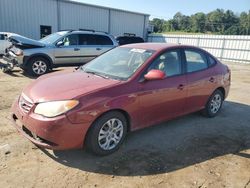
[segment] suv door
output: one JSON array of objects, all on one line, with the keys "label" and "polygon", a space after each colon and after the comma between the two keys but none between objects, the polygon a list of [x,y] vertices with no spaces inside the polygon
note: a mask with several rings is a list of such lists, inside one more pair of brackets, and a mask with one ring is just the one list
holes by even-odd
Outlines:
[{"label": "suv door", "polygon": [[183,50],[185,51],[184,52],[187,77],[188,94],[186,110],[188,112],[193,112],[202,109],[205,105],[209,97],[215,89],[216,87],[216,73],[213,68],[214,67],[209,68],[208,60],[207,58],[207,54],[200,50],[191,48],[187,48]]},{"label": "suv door", "polygon": [[62,45],[55,47],[54,52],[55,60],[55,64],[76,64],[81,62],[81,51],[79,45],[79,35],[77,34],[70,34],[66,36],[61,40],[62,44]]},{"label": "suv door", "polygon": [[113,42],[112,41],[109,37],[104,35],[90,34],[80,34],[79,40],[80,50],[82,55],[81,60],[82,63],[86,63],[90,61],[96,57],[113,48],[114,46]]},{"label": "suv door", "polygon": [[186,102],[187,93],[186,84],[186,75],[183,74],[182,61],[180,50],[169,50],[159,56],[149,67],[145,73],[152,69],[156,69],[164,71],[166,75],[166,78],[162,80],[149,81],[145,81],[140,83],[141,91],[139,95],[140,105],[142,117],[140,123],[143,127],[155,124],[163,121],[169,119],[176,117],[183,114],[184,106]]}]

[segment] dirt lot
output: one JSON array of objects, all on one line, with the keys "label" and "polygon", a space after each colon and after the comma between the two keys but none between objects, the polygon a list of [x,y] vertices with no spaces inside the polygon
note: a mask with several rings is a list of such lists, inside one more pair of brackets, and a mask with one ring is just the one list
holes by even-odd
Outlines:
[{"label": "dirt lot", "polygon": [[0,73],[0,187],[7,187],[198,187],[233,187],[250,188],[250,73],[250,65],[238,65],[231,63],[232,75],[232,85],[230,94],[219,116],[213,119],[207,119],[196,113],[146,129],[129,134],[122,148],[113,155],[105,157],[97,157],[82,150],[68,151],[49,151],[39,149],[16,132],[11,125],[9,118],[10,107],[13,101],[21,91],[24,86],[30,83],[32,79],[25,77],[18,69],[11,75]]}]

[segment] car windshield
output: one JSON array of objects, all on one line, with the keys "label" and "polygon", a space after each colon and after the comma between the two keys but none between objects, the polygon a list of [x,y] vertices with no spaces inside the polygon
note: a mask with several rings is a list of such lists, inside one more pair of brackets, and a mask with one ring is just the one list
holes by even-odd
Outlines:
[{"label": "car windshield", "polygon": [[81,67],[81,69],[85,72],[97,75],[108,78],[122,80],[126,80],[130,78],[139,68],[141,66],[153,55],[154,51],[152,50],[147,50],[143,49],[118,47],[100,56],[93,60],[89,63]]},{"label": "car windshield", "polygon": [[60,32],[54,33],[45,37],[41,39],[40,38],[40,42],[48,44],[52,44],[62,37],[63,36],[69,32],[67,31],[64,31]]}]

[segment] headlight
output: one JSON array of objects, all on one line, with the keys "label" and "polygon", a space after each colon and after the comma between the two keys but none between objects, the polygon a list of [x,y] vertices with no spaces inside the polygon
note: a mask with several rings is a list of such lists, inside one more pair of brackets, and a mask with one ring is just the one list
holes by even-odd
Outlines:
[{"label": "headlight", "polygon": [[41,103],[37,105],[34,111],[37,114],[44,115],[42,116],[49,117],[54,117],[63,114],[77,106],[80,103],[76,100],[69,100],[65,101],[56,101]]}]

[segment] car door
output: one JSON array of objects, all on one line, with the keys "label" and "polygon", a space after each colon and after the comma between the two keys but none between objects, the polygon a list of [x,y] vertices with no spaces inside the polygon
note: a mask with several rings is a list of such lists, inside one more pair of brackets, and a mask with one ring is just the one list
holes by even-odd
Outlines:
[{"label": "car door", "polygon": [[61,44],[62,45],[57,45],[54,50],[55,62],[55,64],[76,64],[81,62],[81,53],[79,45],[79,35],[77,34],[69,34],[62,39]]},{"label": "car door", "polygon": [[181,57],[180,50],[169,50],[160,55],[150,66],[146,72],[152,69],[158,69],[163,71],[166,75],[165,79],[161,80],[147,81],[140,83],[140,92],[139,96],[141,112],[141,122],[140,124],[144,127],[158,123],[162,121],[170,119],[178,116],[182,114],[185,104],[187,95],[186,82],[186,77],[183,73],[183,69]]},{"label": "car door", "polygon": [[113,44],[112,40],[108,37],[104,35],[90,34],[80,34],[79,42],[80,46],[80,50],[82,55],[81,57],[81,61],[82,63],[86,63],[90,61],[100,55],[112,48],[113,48]]},{"label": "car door", "polygon": [[188,94],[187,103],[185,111],[188,113],[189,112],[193,112],[199,110],[204,107],[209,97],[214,90],[216,86],[216,73],[213,68],[212,66],[210,69],[208,62],[207,54],[200,50],[191,48],[187,48],[183,50],[185,59],[186,70],[187,76],[187,82]]}]

